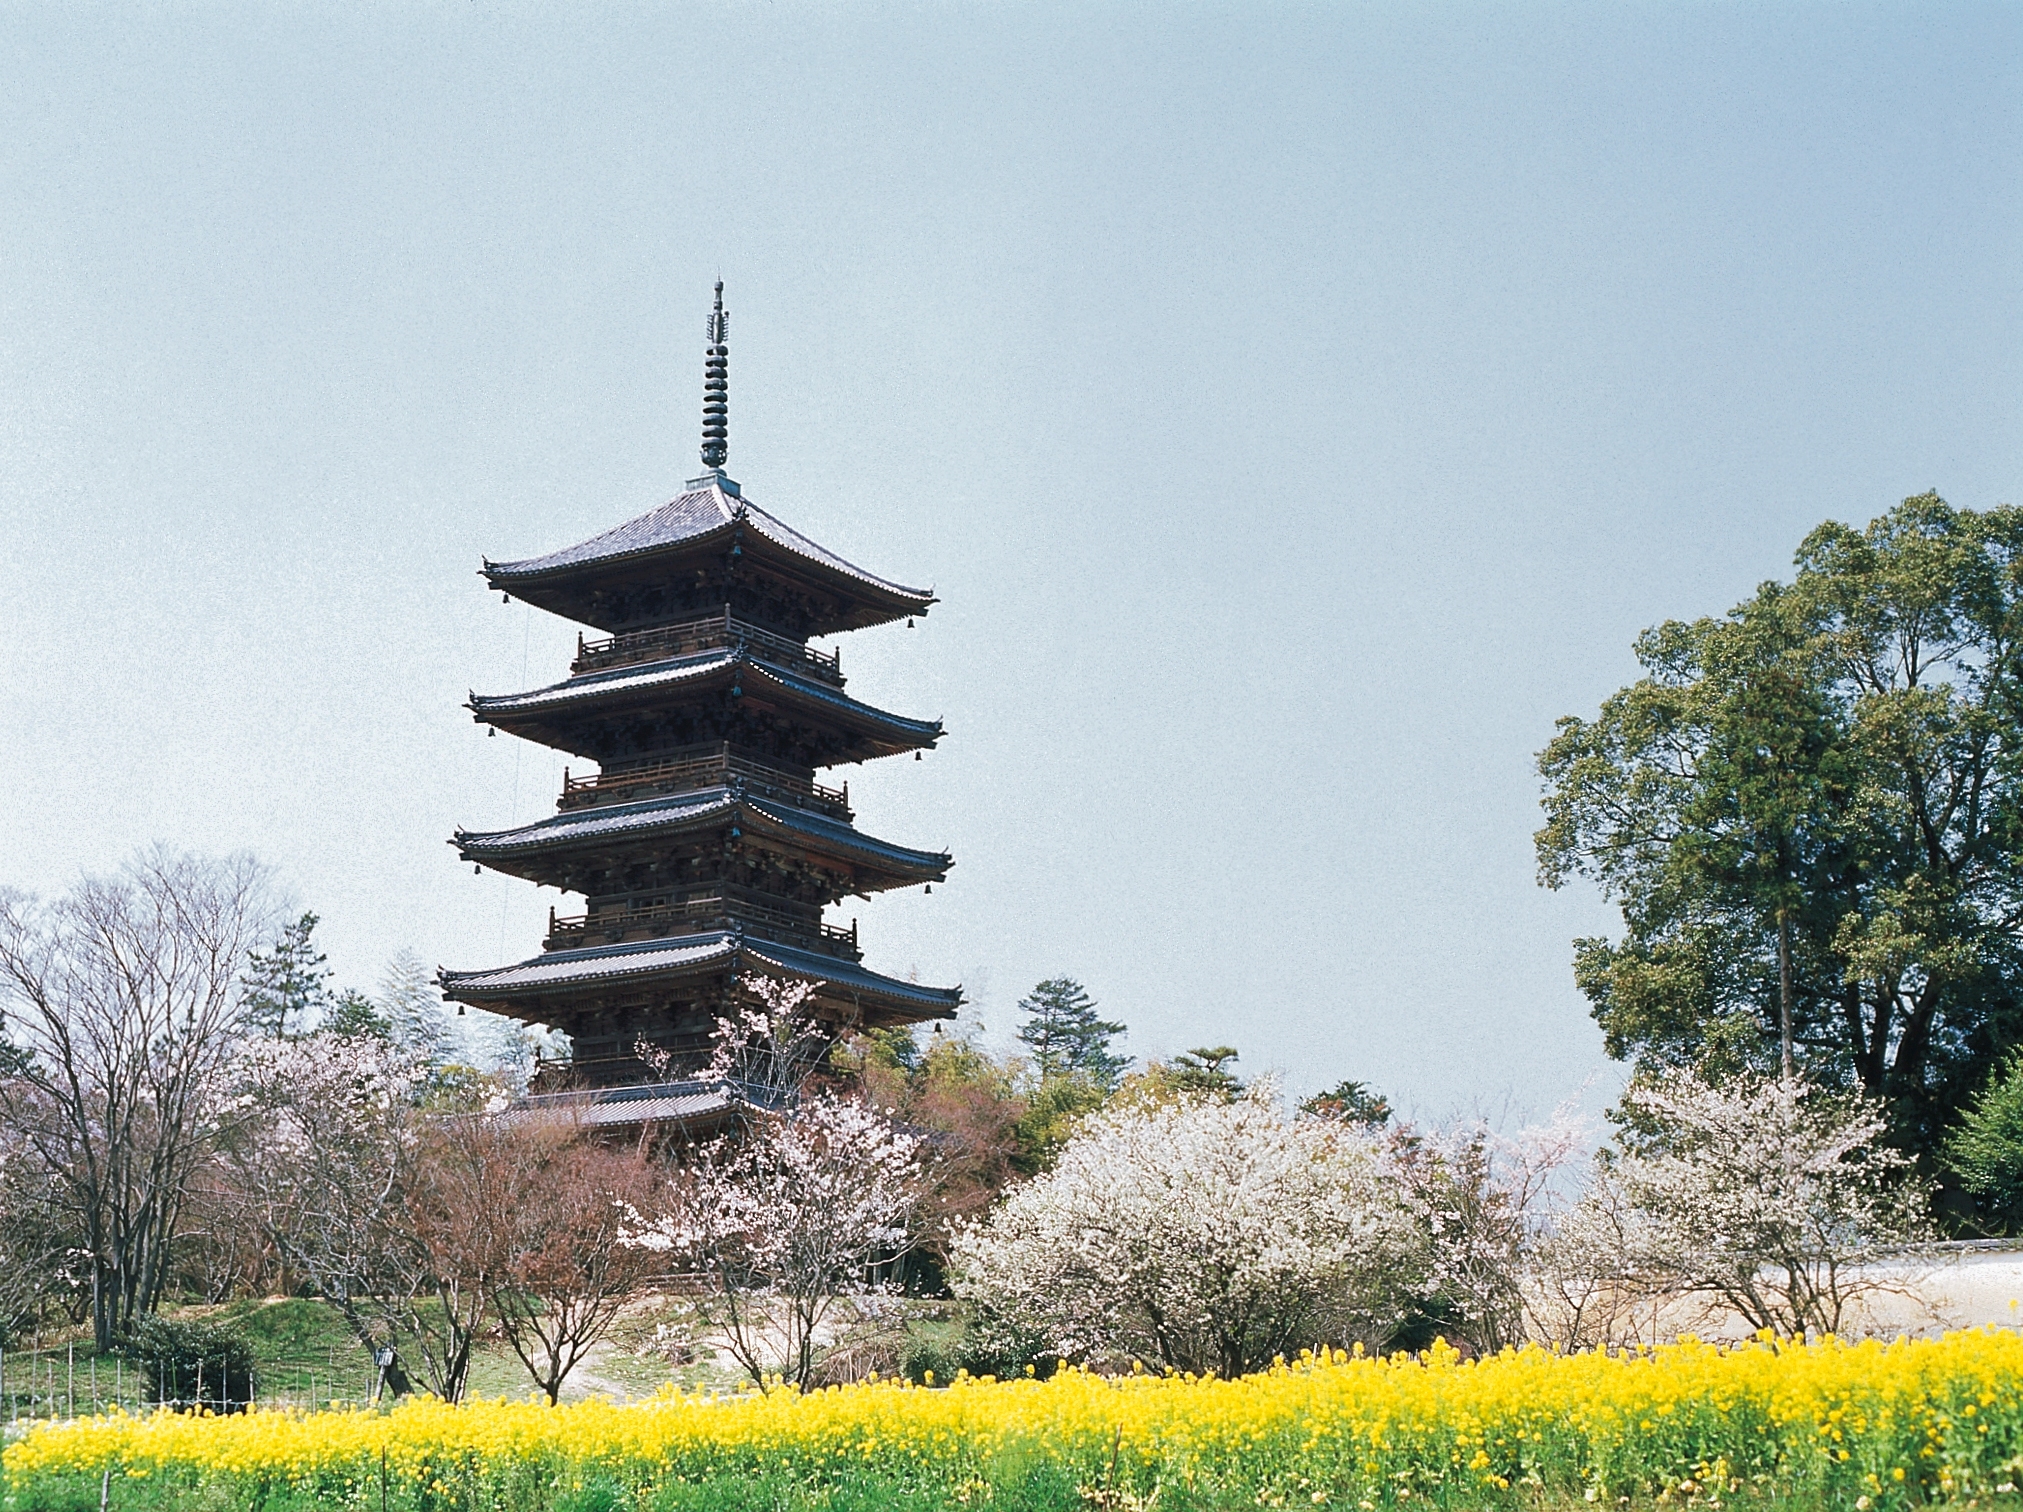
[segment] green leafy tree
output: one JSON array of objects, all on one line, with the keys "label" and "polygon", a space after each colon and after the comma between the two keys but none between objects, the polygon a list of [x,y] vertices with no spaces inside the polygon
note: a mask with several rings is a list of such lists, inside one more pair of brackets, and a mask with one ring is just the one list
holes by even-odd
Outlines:
[{"label": "green leafy tree", "polygon": [[1539,760],[1547,822],[1536,838],[1542,883],[1589,877],[1622,909],[1622,938],[1576,941],[1575,974],[1614,1055],[1648,1070],[1692,1069],[1711,1077],[1774,1070],[1884,1098],[1897,1141],[1929,1157],[1950,1120],[2023,1028],[2023,657],[2023,510],[1966,511],[1924,494],[1859,530],[1829,522],[1805,538],[1792,584],[1768,584],[1725,616],[1658,625],[1636,642],[1646,676],[1607,699],[1594,719],[1565,718]]},{"label": "green leafy tree", "polygon": [[1042,981],[1018,1005],[1027,1018],[1017,1032],[1017,1038],[1030,1049],[1043,1079],[1068,1074],[1084,1075],[1106,1090],[1114,1088],[1130,1061],[1111,1051],[1111,1040],[1127,1031],[1124,1024],[1097,1018],[1095,1002],[1080,982],[1064,977]]},{"label": "green leafy tree", "polygon": [[1085,1073],[1070,1073],[1046,1078],[1028,1090],[1012,1130],[1014,1145],[1010,1166],[1021,1175],[1033,1175],[1051,1168],[1084,1118],[1104,1107],[1110,1090]]},{"label": "green leafy tree", "polygon": [[296,920],[283,926],[268,949],[248,952],[248,971],[243,980],[245,1021],[252,1032],[275,1040],[306,1031],[318,1021],[330,1003],[329,973],[325,956],[316,946],[312,936],[320,917],[307,911]]},{"label": "green leafy tree", "polygon": [[1981,1091],[1947,1144],[1948,1163],[1966,1189],[1980,1199],[1993,1224],[2013,1234],[2023,1228],[2023,1054],[2018,1055]]}]

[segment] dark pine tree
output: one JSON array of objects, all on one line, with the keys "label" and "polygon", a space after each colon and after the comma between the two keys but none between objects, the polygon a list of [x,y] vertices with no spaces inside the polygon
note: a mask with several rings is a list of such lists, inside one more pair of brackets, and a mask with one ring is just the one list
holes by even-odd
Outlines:
[{"label": "dark pine tree", "polygon": [[1388,1100],[1369,1084],[1359,1080],[1344,1080],[1330,1090],[1316,1094],[1299,1103],[1300,1111],[1309,1116],[1330,1118],[1348,1124],[1377,1128],[1389,1122],[1392,1110]]},{"label": "dark pine tree", "polygon": [[327,1004],[329,994],[326,958],[316,947],[312,937],[319,917],[307,912],[296,921],[284,926],[270,949],[249,951],[249,969],[241,984],[245,991],[246,1021],[257,1032],[276,1039],[307,1030]]},{"label": "dark pine tree", "polygon": [[1106,1089],[1114,1088],[1129,1061],[1109,1048],[1113,1039],[1127,1030],[1124,1024],[1097,1018],[1096,1004],[1081,983],[1069,978],[1052,978],[1040,983],[1018,1005],[1027,1018],[1016,1037],[1030,1048],[1043,1079],[1079,1073]]},{"label": "dark pine tree", "polygon": [[1245,1083],[1231,1068],[1240,1056],[1234,1047],[1224,1046],[1199,1047],[1175,1056],[1166,1070],[1166,1080],[1180,1091],[1227,1101],[1243,1093]]}]

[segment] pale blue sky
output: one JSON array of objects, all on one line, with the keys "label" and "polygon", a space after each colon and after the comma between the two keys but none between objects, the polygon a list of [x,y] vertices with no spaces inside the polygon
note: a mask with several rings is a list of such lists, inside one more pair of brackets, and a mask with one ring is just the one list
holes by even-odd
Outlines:
[{"label": "pale blue sky", "polygon": [[1226,1040],[1303,1091],[1354,1074],[1428,1110],[1505,1092],[1549,1104],[1604,1063],[1569,971],[1569,939],[1610,923],[1595,898],[1533,885],[1534,751],[1631,674],[1630,638],[1655,619],[1721,609],[1773,574],[1822,517],[1863,520],[1927,486],[1974,507],[2023,495],[2023,9],[2007,6],[453,6],[0,6],[0,631],[0,880],[51,891],[152,839],[260,853],[315,910],[336,966],[362,984],[401,946],[461,969],[531,954],[552,894],[457,865],[444,837],[546,812],[561,760],[475,728],[460,702],[560,676],[575,629],[482,592],[476,564],[558,548],[657,504],[696,471],[702,316],[718,275],[733,313],[731,469],[752,497],[849,557],[946,600],[920,625],[845,638],[854,694],[951,727],[942,752],[848,772],[864,829],[957,854],[948,886],[856,906],[871,966],[969,986],[993,1033],[1040,976],[1081,976],[1145,1055]]}]

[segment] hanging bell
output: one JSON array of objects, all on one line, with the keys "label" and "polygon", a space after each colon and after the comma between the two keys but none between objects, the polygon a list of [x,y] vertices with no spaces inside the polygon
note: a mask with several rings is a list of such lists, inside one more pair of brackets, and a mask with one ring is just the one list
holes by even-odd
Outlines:
[{"label": "hanging bell", "polygon": [[915,756],[916,761],[919,761],[923,759],[923,755],[920,751],[916,751]]},{"label": "hanging bell", "polygon": [[910,629],[914,628],[914,620],[910,617],[907,622],[907,628]]},{"label": "hanging bell", "polygon": [[510,594],[502,593],[502,603],[507,604],[511,603]]},{"label": "hanging bell", "polygon": [[481,864],[474,864],[473,871],[475,876],[482,873],[482,868]]},{"label": "hanging bell", "polygon": [[925,894],[932,894],[932,883],[925,885],[924,890]]}]

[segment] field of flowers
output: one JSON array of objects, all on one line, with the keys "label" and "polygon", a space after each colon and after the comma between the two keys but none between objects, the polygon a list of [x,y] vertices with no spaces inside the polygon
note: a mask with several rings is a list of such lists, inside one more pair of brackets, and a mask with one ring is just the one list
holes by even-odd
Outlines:
[{"label": "field of flowers", "polygon": [[4,1506],[18,1509],[343,1507],[440,1512],[517,1509],[886,1508],[1534,1507],[1579,1504],[1894,1508],[1934,1501],[2023,1507],[2023,1337],[1992,1328],[1894,1344],[1758,1344],[1725,1350],[1689,1341],[1643,1353],[1558,1356],[1532,1349],[1467,1363],[1442,1347],[1419,1356],[1313,1358],[1235,1381],[1143,1375],[1111,1379],[1067,1369],[1046,1380],[959,1380],[943,1390],[882,1381],[800,1395],[783,1390],[728,1399],[670,1396],[637,1405],[406,1402],[390,1411],[100,1418],[38,1427],[6,1450]]}]

